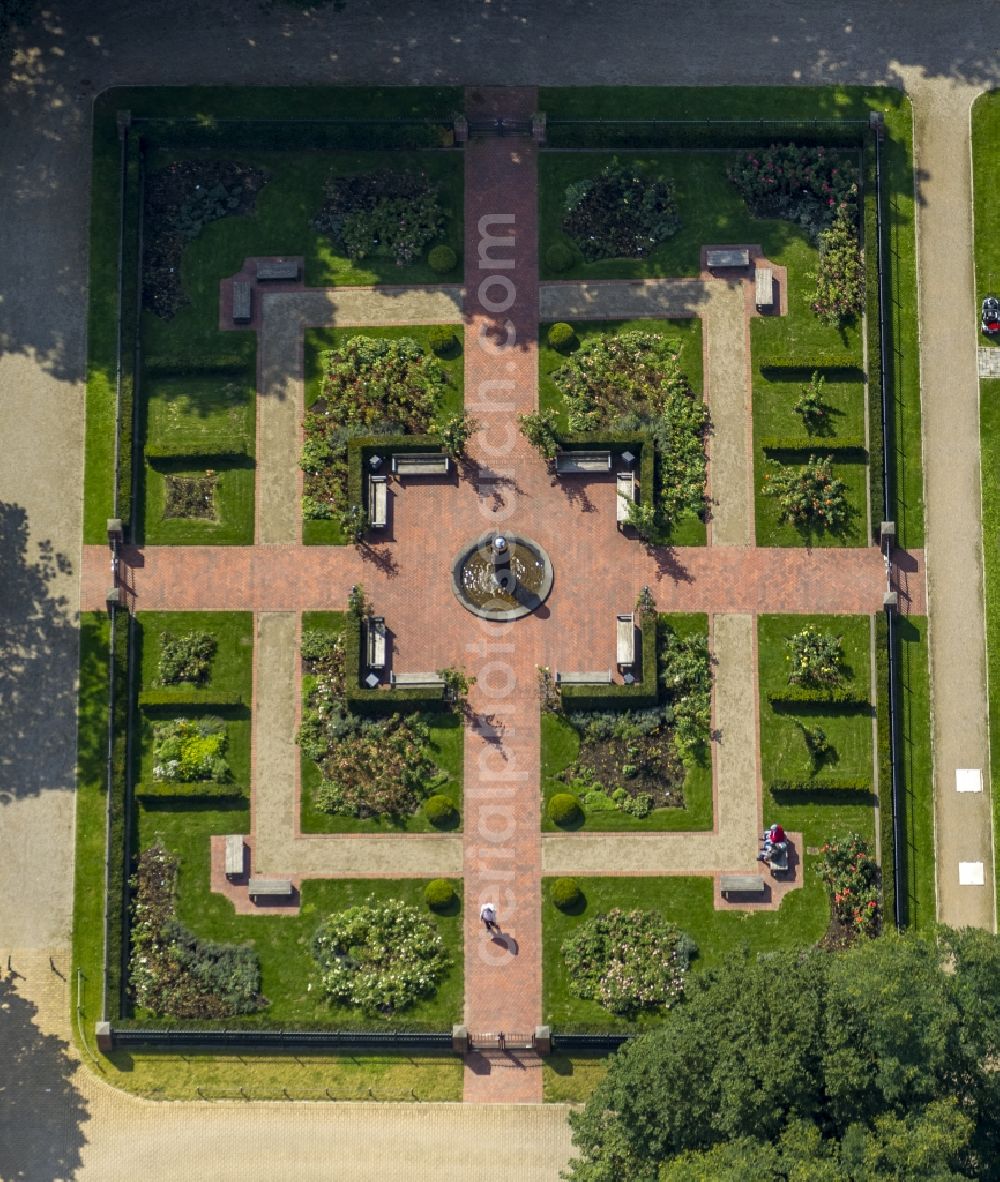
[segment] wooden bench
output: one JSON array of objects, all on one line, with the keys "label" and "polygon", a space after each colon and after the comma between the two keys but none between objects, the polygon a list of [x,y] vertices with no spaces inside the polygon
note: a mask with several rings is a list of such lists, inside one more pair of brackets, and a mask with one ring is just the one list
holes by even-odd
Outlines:
[{"label": "wooden bench", "polygon": [[276,879],[250,878],[248,886],[248,893],[251,898],[265,897],[291,898],[294,893],[294,887],[291,881],[286,879]]},{"label": "wooden bench", "polygon": [[445,684],[443,678],[436,673],[428,672],[398,673],[393,672],[390,676],[391,687],[400,689],[413,688],[424,689],[441,687]]},{"label": "wooden bench", "polygon": [[244,865],[244,837],[240,835],[227,835],[225,841],[225,873],[227,877],[239,876],[243,873]]},{"label": "wooden bench", "polygon": [[447,455],[434,453],[411,453],[392,456],[392,473],[402,476],[447,475],[450,471],[450,459]]},{"label": "wooden bench", "polygon": [[372,669],[384,669],[386,653],[386,637],[384,617],[370,617],[367,621],[367,666]]},{"label": "wooden bench", "polygon": [[256,277],[258,281],[296,281],[299,277],[299,264],[295,261],[288,262],[258,261],[256,265]]},{"label": "wooden bench", "polygon": [[766,889],[763,877],[755,875],[733,875],[720,875],[720,891],[723,896],[727,896],[731,893],[753,895],[763,895]]},{"label": "wooden bench", "polygon": [[387,520],[387,477],[383,475],[369,475],[368,513],[370,526],[375,529],[385,528]]},{"label": "wooden bench", "polygon": [[745,268],[750,265],[749,249],[730,249],[711,249],[706,252],[706,264],[709,269],[726,268]]},{"label": "wooden bench", "polygon": [[630,506],[636,501],[636,478],[634,472],[625,472],[616,474],[616,523],[620,526],[629,522],[630,518]]},{"label": "wooden bench", "polygon": [[232,287],[233,300],[232,309],[232,318],[234,323],[249,323],[252,318],[252,287],[249,281],[241,280],[234,280]]},{"label": "wooden bench", "polygon": [[574,672],[556,672],[556,684],[564,685],[610,684],[612,680],[611,670],[604,671]]},{"label": "wooden bench", "polygon": [[757,310],[761,312],[773,308],[774,303],[773,282],[773,272],[771,266],[756,267],[755,276],[755,302]]},{"label": "wooden bench", "polygon": [[630,613],[625,615],[618,615],[616,620],[617,664],[620,668],[633,666],[635,659],[635,634],[634,615]]},{"label": "wooden bench", "polygon": [[555,462],[556,473],[560,475],[575,475],[609,471],[611,467],[611,452],[607,450],[595,450],[593,451],[564,451],[556,453]]}]

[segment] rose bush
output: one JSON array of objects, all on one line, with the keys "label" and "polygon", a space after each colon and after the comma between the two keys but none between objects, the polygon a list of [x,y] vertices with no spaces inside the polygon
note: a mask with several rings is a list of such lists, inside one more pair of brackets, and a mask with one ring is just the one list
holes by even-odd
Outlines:
[{"label": "rose bush", "polygon": [[880,889],[880,872],[868,842],[858,834],[852,833],[825,843],[821,848],[821,862],[817,868],[830,892],[835,914],[841,923],[858,935],[875,936],[881,931]]},{"label": "rose bush", "polygon": [[637,258],[649,254],[654,247],[677,233],[680,222],[672,181],[667,178],[649,176],[643,169],[623,164],[616,158],[595,177],[585,179],[567,187],[565,194],[565,214],[561,228],[575,243],[587,262],[614,257]]},{"label": "rose bush", "polygon": [[842,638],[822,631],[811,623],[796,633],[786,641],[789,684],[811,689],[833,688],[842,684],[844,677]]},{"label": "rose bush", "polygon": [[626,911],[616,908],[581,924],[562,944],[562,954],[575,990],[580,997],[597,1001],[613,1013],[630,1017],[642,1010],[670,1008],[683,994],[684,978],[696,949],[692,939],[657,912],[638,910]]},{"label": "rose bush", "polygon": [[349,258],[359,260],[370,256],[392,258],[398,266],[409,264],[419,257],[427,246],[443,234],[445,222],[438,191],[425,174],[388,170],[362,175],[331,174],[324,187],[325,203],[313,223],[314,228],[342,247]]},{"label": "rose bush", "polygon": [[847,497],[847,485],[833,474],[831,455],[821,459],[812,454],[807,464],[799,467],[775,465],[773,471],[764,474],[764,494],[777,499],[783,517],[791,524],[801,529],[828,529],[833,533],[847,525],[851,512]]},{"label": "rose bush", "polygon": [[371,895],[365,903],[330,916],[318,927],[313,940],[313,953],[320,969],[323,988],[333,1002],[357,1007],[370,1014],[390,1014],[409,1007],[422,997],[431,995],[450,964],[450,958],[436,924],[417,908],[397,899],[377,900]]}]

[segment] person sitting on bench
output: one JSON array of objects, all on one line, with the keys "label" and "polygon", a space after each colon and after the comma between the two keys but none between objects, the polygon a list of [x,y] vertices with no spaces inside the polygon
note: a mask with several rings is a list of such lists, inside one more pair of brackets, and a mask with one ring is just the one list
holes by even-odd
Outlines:
[{"label": "person sitting on bench", "polygon": [[782,855],[787,851],[787,839],[783,827],[775,822],[762,836],[763,846],[756,859],[761,862],[770,862],[772,852]]}]

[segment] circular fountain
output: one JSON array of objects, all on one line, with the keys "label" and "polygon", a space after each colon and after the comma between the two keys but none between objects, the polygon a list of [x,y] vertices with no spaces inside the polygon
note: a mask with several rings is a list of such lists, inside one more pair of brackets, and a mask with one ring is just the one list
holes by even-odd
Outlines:
[{"label": "circular fountain", "polygon": [[516,535],[491,533],[484,535],[462,550],[452,565],[452,588],[460,603],[475,616],[496,621],[506,621],[518,619],[536,610],[550,593],[553,580],[552,565],[545,550],[533,541]]}]

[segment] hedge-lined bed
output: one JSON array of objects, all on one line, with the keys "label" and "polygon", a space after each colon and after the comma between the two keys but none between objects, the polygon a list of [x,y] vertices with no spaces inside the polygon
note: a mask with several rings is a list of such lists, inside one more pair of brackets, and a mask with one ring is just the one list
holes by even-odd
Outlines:
[{"label": "hedge-lined bed", "polygon": [[[792,546],[813,545],[864,546],[868,542],[869,526],[867,457],[864,451],[866,406],[863,374],[811,368],[807,364],[797,370],[753,370],[753,415],[756,539],[758,546]],[[765,495],[765,477],[776,473],[780,467],[796,468],[807,463],[811,455],[818,458],[833,457],[833,475],[846,483],[850,517],[845,527],[838,530],[800,528],[785,520],[776,497]],[[823,379],[820,400],[824,415],[811,433],[795,409],[802,390],[809,385],[815,372]]]},{"label": "hedge-lined bed", "polygon": [[[428,789],[427,795],[441,794],[453,801],[457,809],[445,828],[453,831],[461,826],[460,816],[463,802],[464,763],[464,734],[461,717],[455,711],[433,707],[433,702],[420,710],[420,701],[409,703],[400,695],[419,691],[384,691],[369,701],[356,696],[347,699],[348,709],[365,717],[386,719],[393,711],[405,716],[417,710],[416,718],[429,730],[427,744],[431,760],[441,774],[439,783]],[[317,793],[323,777],[319,765],[303,751],[300,755],[301,769],[301,827],[303,832],[321,833],[325,832],[344,833],[441,832],[443,827],[432,823],[422,807],[411,815],[392,818],[358,817],[327,812],[318,806]],[[351,613],[333,612],[303,613],[302,630],[344,637],[345,645],[355,653],[353,642],[361,639],[358,628],[347,628]],[[347,682],[351,683],[354,665],[349,650],[345,655]],[[304,708],[308,706],[310,678],[303,679]]]},{"label": "hedge-lined bed", "polygon": [[[568,413],[563,395],[551,376],[583,345],[603,337],[634,333],[656,334],[674,342],[679,356],[679,366],[695,395],[701,396],[703,389],[703,345],[701,320],[696,316],[683,319],[651,319],[600,321],[573,321],[575,343],[571,351],[561,351],[548,344],[548,323],[539,326],[539,410],[556,414],[559,436],[569,439],[582,438],[570,434]],[[704,545],[706,540],[706,525],[698,516],[685,511],[678,519],[671,530],[655,540],[663,544],[678,545]],[[601,437],[601,432],[592,433],[595,441]],[[642,501],[646,500],[646,489],[641,489]],[[610,441],[613,435],[609,430],[605,437]]]},{"label": "hedge-lined bed", "polygon": [[[205,797],[247,796],[249,792],[251,755],[250,750],[254,629],[252,612],[143,612],[138,614],[136,634],[139,647],[140,701],[144,695],[148,704],[138,711],[139,742],[135,784],[140,801],[157,816],[165,799],[187,800],[189,807],[198,808],[199,782],[205,783]],[[216,777],[182,782],[165,782],[154,775],[156,731],[180,718],[198,722],[209,718],[225,733],[225,758],[231,773],[216,784]],[[177,680],[165,683],[163,662],[164,636],[178,640],[193,635],[206,635],[214,639],[214,651],[208,659],[206,674],[196,681]]]},{"label": "hedge-lined bed", "polygon": [[[870,696],[871,645],[871,619],[866,616],[819,616],[765,615],[758,618],[758,672],[760,692],[760,754],[764,793],[764,823],[779,820],[787,830],[803,832],[806,846],[817,846],[834,834],[857,832],[872,841],[874,830],[873,790],[874,784],[872,716],[875,708],[834,701],[771,703],[770,696],[792,692],[788,640],[811,627],[823,635],[841,638],[843,676],[840,688],[862,701]],[[814,765],[803,728],[822,731],[832,750]]]},{"label": "hedge-lined bed", "polygon": [[[712,829],[713,814],[711,753],[706,744],[684,761],[680,789],[684,802],[682,807],[655,807],[643,818],[618,810],[584,811],[570,826],[570,830],[621,832],[694,831]],[[548,813],[552,797],[575,791],[562,775],[581,757],[581,735],[562,712],[543,710],[541,720],[541,761],[542,827],[545,832],[563,832],[568,827],[555,824]],[[680,639],[700,638],[707,643],[709,622],[703,614],[671,614],[659,616],[659,631],[670,631]],[[578,687],[592,691],[593,699],[580,706],[564,698],[563,711],[620,712],[630,709],[626,698],[608,695],[606,705],[598,699],[602,687]],[[618,784],[603,783],[604,790],[610,793]],[[661,705],[667,699],[660,691]]]}]

